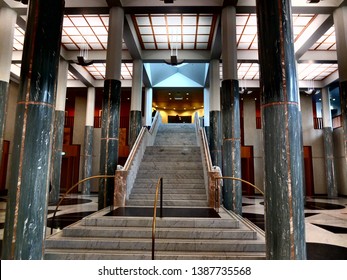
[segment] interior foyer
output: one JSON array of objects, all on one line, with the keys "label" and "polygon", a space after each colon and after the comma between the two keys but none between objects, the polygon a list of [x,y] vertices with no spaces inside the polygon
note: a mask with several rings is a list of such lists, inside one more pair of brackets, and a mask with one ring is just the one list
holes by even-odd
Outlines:
[{"label": "interior foyer", "polygon": [[[322,195],[330,200],[346,195],[345,130],[345,55],[337,48],[338,77],[320,89],[322,102],[318,102],[310,93],[300,90],[297,75],[296,56],[292,39],[291,19],[283,16],[292,10],[289,4],[276,8],[277,3],[269,6],[257,0],[259,55],[261,90],[252,83],[242,88],[238,79],[238,53],[236,41],[236,14],[242,1],[220,1],[218,17],[212,16],[220,42],[213,43],[208,61],[200,58],[174,66],[153,64],[150,57],[146,59],[128,46],[132,55],[132,85],[125,87],[121,78],[121,66],[124,61],[123,52],[124,39],[129,44],[129,19],[128,8],[119,1],[105,1],[109,15],[108,38],[105,62],[104,86],[93,87],[94,82],[85,81],[88,88],[67,89],[67,78],[81,66],[72,66],[59,54],[64,8],[64,1],[59,2],[54,10],[42,1],[31,1],[33,12],[29,11],[19,81],[3,82],[6,104],[9,109],[6,126],[12,128],[13,149],[10,153],[9,143],[4,142],[3,160],[11,154],[10,163],[3,172],[10,174],[4,181],[3,188],[8,193],[2,258],[7,259],[44,259],[43,247],[49,249],[55,237],[45,240],[45,229],[48,203],[57,203],[60,194],[80,179],[97,174],[116,175],[116,180],[107,179],[83,184],[78,190],[84,195],[98,194],[98,216],[111,206],[120,207],[131,206],[132,195],[122,174],[117,176],[117,165],[124,166],[143,127],[152,127],[153,109],[164,122],[192,120],[197,128],[201,126],[208,137],[212,163],[220,167],[223,175],[246,179],[265,191],[266,216],[264,244],[259,250],[265,252],[268,259],[306,259],[304,196]],[[259,192],[236,181],[224,180],[222,191],[224,207],[232,212],[231,217],[243,220],[243,195],[259,196]],[[338,24],[346,19],[346,9],[343,1],[333,9],[336,36],[342,43],[347,34],[344,25]],[[195,93],[200,99],[196,106],[167,109],[160,102],[160,97],[190,100]],[[339,121],[334,130],[329,95],[337,90],[341,99]],[[167,79],[153,81],[155,71],[160,71]],[[258,258],[245,254],[247,249],[242,249],[237,258]],[[119,219],[125,223],[127,217],[120,215],[111,226],[115,227]],[[264,234],[246,221],[247,225],[260,236]],[[99,223],[92,217],[81,222]],[[109,223],[110,219],[100,217],[100,223]],[[65,244],[73,243],[72,248],[80,243],[68,240]],[[225,249],[222,258],[226,258],[230,249]],[[16,18],[5,8],[8,18]],[[207,188],[204,182],[207,196],[206,203],[210,207]],[[157,87],[142,87],[149,82]],[[169,14],[170,8],[163,3],[165,11]],[[134,205],[140,207],[143,196]],[[244,88],[253,92],[245,95]],[[188,135],[184,132],[178,141]],[[149,173],[140,169],[138,174]],[[49,10],[60,11],[52,15]],[[270,20],[267,14],[276,15]],[[277,44],[274,49],[269,41]],[[168,64],[175,64],[171,57]],[[174,256],[168,252],[167,259]],[[43,21],[34,21],[37,16]],[[172,88],[179,83],[181,88]],[[190,149],[187,154],[195,154]],[[323,114],[318,111],[321,105]]]}]

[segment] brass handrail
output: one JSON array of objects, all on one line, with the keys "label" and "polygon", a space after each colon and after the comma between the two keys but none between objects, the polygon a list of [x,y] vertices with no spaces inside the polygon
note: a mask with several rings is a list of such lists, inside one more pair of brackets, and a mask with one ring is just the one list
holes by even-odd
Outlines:
[{"label": "brass handrail", "polygon": [[65,198],[75,187],[84,182],[92,179],[99,178],[111,178],[116,176],[114,175],[96,175],[94,176],[88,177],[83,179],[79,181],[67,190],[56,206],[56,207],[53,214],[52,221],[51,234],[53,233],[53,229],[54,221],[57,211],[62,202]]},{"label": "brass handrail", "polygon": [[247,184],[251,186],[257,190],[264,196],[264,192],[258,188],[258,187],[251,183],[243,179],[234,177],[227,176],[224,176],[220,177],[215,177],[216,181],[215,180],[215,184],[217,184],[217,180],[220,179],[229,179],[233,180],[240,181]]},{"label": "brass handrail", "polygon": [[161,192],[160,201],[160,216],[162,219],[163,211],[162,207],[163,191],[163,178],[159,178],[157,183],[156,188],[155,196],[153,213],[152,230],[152,260],[154,260],[155,242],[156,223],[156,214],[157,204],[158,198],[159,188],[160,186],[160,194]]}]

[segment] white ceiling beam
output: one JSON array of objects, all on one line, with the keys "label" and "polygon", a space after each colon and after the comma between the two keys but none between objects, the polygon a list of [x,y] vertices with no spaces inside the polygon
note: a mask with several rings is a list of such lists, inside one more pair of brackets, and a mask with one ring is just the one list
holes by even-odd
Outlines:
[{"label": "white ceiling beam", "polygon": [[[300,63],[308,62],[323,63],[337,63],[337,58],[336,51],[312,51],[308,50],[298,61]],[[207,62],[211,60],[211,55],[209,51],[205,50],[178,50],[178,59],[193,62]],[[161,62],[170,60],[170,50],[143,50],[142,60],[145,62]],[[249,62],[258,63],[258,50],[237,50],[238,62]],[[96,62],[106,62],[106,51],[88,51],[88,60],[92,60]],[[69,51],[63,50],[60,55],[66,60],[72,63],[76,63],[80,51]],[[12,58],[12,63],[20,63],[22,58],[22,51],[13,51]],[[123,51],[122,56],[123,62],[129,62],[133,60],[128,51]]]},{"label": "white ceiling beam", "polygon": [[301,56],[307,52],[312,45],[324,35],[329,28],[333,26],[333,19],[332,15],[320,14],[321,15],[317,15],[313,22],[309,25],[299,37],[299,38],[294,44],[296,59],[300,59]]},{"label": "white ceiling beam", "polygon": [[339,80],[339,76],[338,71],[336,71],[334,72],[323,80],[322,83],[321,87],[325,87],[329,85],[334,82]]},{"label": "white ceiling beam", "polygon": [[132,20],[130,15],[126,15],[125,18],[124,29],[123,38],[131,56],[134,59],[141,59],[142,57],[142,49]]},{"label": "white ceiling beam", "polygon": [[70,63],[69,66],[69,71],[79,80],[86,86],[89,87],[95,87],[95,81],[93,77],[86,71],[84,67],[81,66],[74,63]]},{"label": "white ceiling beam", "polygon": [[301,63],[307,62],[307,63],[311,62],[316,63],[337,63],[337,56],[336,51],[308,51],[303,55],[302,55],[298,62]]}]

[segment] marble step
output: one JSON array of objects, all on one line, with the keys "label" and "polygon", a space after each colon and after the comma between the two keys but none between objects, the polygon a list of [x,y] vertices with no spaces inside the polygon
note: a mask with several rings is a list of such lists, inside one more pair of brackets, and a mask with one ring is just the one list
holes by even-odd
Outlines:
[{"label": "marble step", "polygon": [[146,162],[148,161],[144,161],[140,164],[139,171],[158,170],[176,170],[174,171],[181,170],[190,170],[190,171],[194,170],[194,172],[197,170],[203,171],[203,166],[201,161],[195,162],[167,162],[164,164],[161,162],[156,162],[152,161]]},{"label": "marble step", "polygon": [[161,177],[165,180],[174,179],[179,179],[183,180],[188,179],[200,179],[204,180],[204,175],[202,171],[193,170],[143,170],[139,170],[137,174],[136,180],[137,179],[157,179]]},{"label": "marble step", "polygon": [[[195,194],[190,193],[184,194],[175,194],[163,193],[163,197],[167,200],[203,200],[207,201],[207,195],[205,194]],[[140,194],[138,193],[136,194],[132,193],[129,197],[130,200],[134,199],[137,200],[142,200],[140,199],[146,200],[150,200],[154,198],[155,192],[151,193],[153,194],[144,193]]]},{"label": "marble step", "polygon": [[[211,239],[216,240],[225,239],[229,240],[242,239],[253,240],[257,238],[256,232],[246,229],[226,229],[222,230],[219,228],[197,228],[193,229],[187,228],[159,228],[156,232],[156,238],[161,239]],[[85,237],[104,238],[152,238],[152,228],[134,227],[119,227],[115,228],[105,227],[94,227],[76,226],[74,227],[64,229],[63,236],[68,237],[77,237],[81,236]]]},{"label": "marble step", "polygon": [[[196,195],[206,195],[206,190],[204,186],[200,185],[196,186],[198,187],[193,187],[196,185],[192,185],[192,187],[188,187],[190,186],[189,184],[184,188],[175,188],[175,186],[169,187],[166,184],[163,190],[164,194],[192,194],[192,192]],[[148,187],[148,185],[135,185],[131,193],[131,195],[142,194],[154,195],[155,193],[155,185],[151,188]]]},{"label": "marble step", "polygon": [[161,124],[159,127],[158,131],[161,132],[172,131],[176,131],[178,130],[188,132],[195,132],[195,125],[193,124]]},{"label": "marble step", "polygon": [[[248,251],[253,252],[253,251],[260,252],[265,250],[265,245],[263,240],[220,240],[200,239],[195,240],[193,239],[156,239],[155,245],[156,251],[199,251],[222,252],[244,252]],[[151,238],[103,238],[101,237],[97,238],[91,237],[65,237],[56,235],[55,238],[46,239],[45,248],[72,249],[108,250],[142,250],[151,252],[152,246],[152,242]]]},{"label": "marble step", "polygon": [[175,146],[178,145],[189,145],[189,146],[195,143],[197,141],[194,139],[174,139],[170,137],[156,137],[156,139],[154,145],[161,145],[159,146],[168,145],[168,146],[171,145]]},{"label": "marble step", "polygon": [[[222,230],[224,229],[239,228],[241,223],[236,219],[212,218],[162,218],[156,220],[156,228],[187,228],[191,229],[200,228],[218,228]],[[84,218],[78,224],[85,226],[117,227],[152,227],[152,223],[153,221],[152,217],[125,217],[121,216],[117,217],[111,216],[99,216],[93,217]]]},{"label": "marble step", "polygon": [[[177,189],[179,186],[186,185],[197,185],[204,186],[204,182],[205,183],[203,178],[189,179],[179,179],[165,178],[164,177],[163,182],[164,187],[168,185],[176,185]],[[159,177],[155,178],[151,178],[149,179],[143,178],[139,178],[135,179],[135,185],[140,184],[156,185],[158,181]]]},{"label": "marble step", "polygon": [[[177,206],[196,207],[207,207],[208,205],[207,199],[203,200],[169,200],[164,198],[163,202],[163,206]],[[153,206],[154,204],[154,199],[149,200],[135,199],[128,199],[126,203],[127,206]]]},{"label": "marble step", "polygon": [[199,155],[201,151],[200,147],[199,147],[195,145],[193,146],[189,146],[185,145],[186,146],[147,146],[146,149],[145,153],[149,153],[147,154],[154,153],[166,153],[171,154],[179,152],[185,154],[190,153],[188,154],[194,153],[198,153]]},{"label": "marble step", "polygon": [[[45,260],[151,260],[151,252],[138,251],[132,250],[133,251],[121,250],[93,250],[73,249],[75,250],[67,249],[46,249],[44,257]],[[264,252],[210,252],[206,251],[192,252],[175,252],[155,251],[155,260],[265,260],[266,256]]]},{"label": "marble step", "polygon": [[146,153],[143,157],[142,162],[155,162],[162,163],[169,162],[167,163],[174,162],[192,162],[201,163],[202,161],[201,156],[197,154],[195,155],[170,155],[146,155]]}]

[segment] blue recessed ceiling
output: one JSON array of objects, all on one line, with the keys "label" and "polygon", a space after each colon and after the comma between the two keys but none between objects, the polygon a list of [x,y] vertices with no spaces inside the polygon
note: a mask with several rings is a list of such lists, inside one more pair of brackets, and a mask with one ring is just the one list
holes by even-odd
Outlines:
[{"label": "blue recessed ceiling", "polygon": [[144,65],[153,87],[168,88],[192,87],[193,88],[200,87],[204,87],[206,80],[208,65],[207,63],[184,63],[174,66],[164,63],[152,63]]}]

